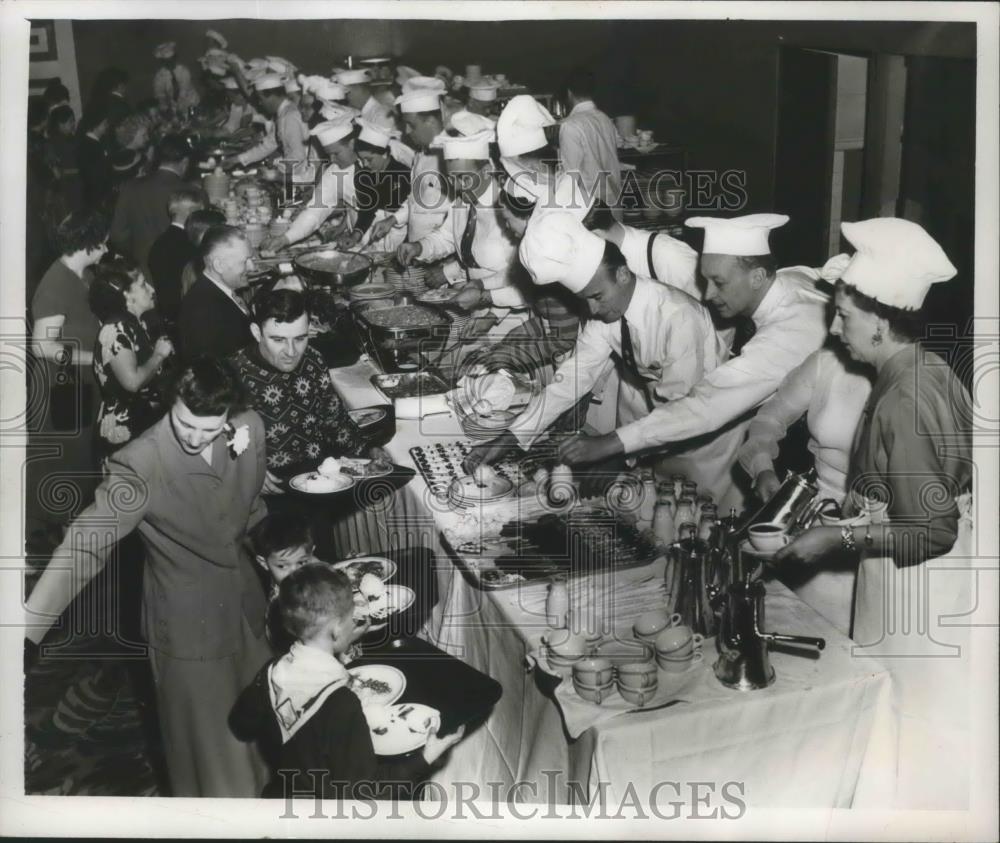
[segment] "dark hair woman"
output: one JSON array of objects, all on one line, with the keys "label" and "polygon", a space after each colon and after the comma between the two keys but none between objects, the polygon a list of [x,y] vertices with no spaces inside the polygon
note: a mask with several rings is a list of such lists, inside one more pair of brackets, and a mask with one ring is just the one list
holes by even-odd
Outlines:
[{"label": "dark hair woman", "polygon": [[164,370],[163,365],[175,351],[167,337],[152,340],[144,320],[155,307],[155,291],[138,268],[122,260],[100,266],[90,290],[91,307],[101,324],[94,352],[94,370],[101,392],[102,401],[98,416],[98,444],[103,456],[109,455],[149,427],[163,412],[162,390]]},{"label": "dark hair woman", "polygon": [[[893,808],[960,809],[968,800],[970,737],[970,624],[954,623],[975,607],[974,574],[967,561],[971,554],[972,408],[970,396],[946,361],[916,341],[923,333],[921,308],[932,284],[949,281],[957,272],[937,243],[920,226],[902,219],[881,218],[841,225],[844,236],[857,249],[837,283],[832,334],[840,339],[851,358],[874,369],[874,383],[855,436],[849,462],[844,523],[807,529],[776,555],[776,560],[819,563],[839,552],[859,560],[852,635],[866,656],[880,659],[893,676],[894,710],[898,718],[898,771]],[[933,581],[926,563],[933,558]],[[934,756],[938,763],[927,765],[925,759]]]}]

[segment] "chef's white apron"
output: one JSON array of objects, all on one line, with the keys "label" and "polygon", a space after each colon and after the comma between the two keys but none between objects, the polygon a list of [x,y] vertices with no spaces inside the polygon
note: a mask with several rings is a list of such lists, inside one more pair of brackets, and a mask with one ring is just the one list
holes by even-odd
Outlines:
[{"label": "chef's white apron", "polygon": [[366,233],[358,248],[366,252],[395,252],[396,248],[406,240],[407,226],[395,226],[382,238],[374,240],[369,240],[369,235],[376,224],[390,216],[389,212],[383,209],[378,209],[375,213],[371,226]]},{"label": "chef's white apron", "polygon": [[960,519],[956,544],[948,554],[915,566],[898,569],[890,558],[866,558],[861,562],[857,582],[853,631],[854,656],[876,658],[892,675],[893,711],[897,729],[895,785],[892,804],[866,805],[862,807],[885,809],[963,810],[968,807],[971,759],[971,645],[968,616],[976,607],[976,572],[972,570],[973,530],[970,494],[959,499]]}]

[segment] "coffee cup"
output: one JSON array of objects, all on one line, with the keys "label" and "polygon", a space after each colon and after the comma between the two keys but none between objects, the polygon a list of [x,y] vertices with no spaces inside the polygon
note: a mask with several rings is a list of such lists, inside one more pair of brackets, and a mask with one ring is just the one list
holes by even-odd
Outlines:
[{"label": "coffee cup", "polygon": [[542,641],[551,653],[560,658],[576,660],[589,654],[590,648],[583,633],[575,633],[567,629],[557,629],[546,635],[542,635]]},{"label": "coffee cup", "polygon": [[783,525],[774,523],[763,523],[750,526],[748,532],[749,541],[756,550],[763,552],[775,552],[788,544],[791,540]]},{"label": "coffee cup", "polygon": [[618,669],[623,665],[649,661],[654,657],[653,645],[640,641],[629,641],[609,640],[598,646],[595,651],[595,655],[610,660]]},{"label": "coffee cup", "polygon": [[619,666],[617,670],[617,679],[620,687],[637,688],[648,688],[657,686],[657,665],[650,661]]},{"label": "coffee cup", "polygon": [[602,685],[585,683],[580,681],[574,676],[573,683],[578,696],[585,700],[599,705],[612,693],[614,686],[614,682],[612,681]]},{"label": "coffee cup", "polygon": [[640,615],[633,624],[633,632],[636,638],[641,641],[652,644],[662,630],[680,623],[682,617],[676,613],[672,615],[663,610],[654,610]]},{"label": "coffee cup", "polygon": [[657,637],[655,641],[655,649],[657,654],[673,658],[685,658],[703,643],[704,636],[698,633],[693,633],[690,627],[683,625],[678,625],[663,630]]},{"label": "coffee cup", "polygon": [[660,669],[665,672],[674,674],[683,673],[703,660],[703,653],[701,649],[697,649],[691,653],[688,657],[682,658],[670,658],[657,654],[657,663]]},{"label": "coffee cup", "polygon": [[626,702],[636,706],[643,707],[653,699],[657,691],[657,686],[646,688],[633,688],[620,685],[618,687],[619,693]]},{"label": "coffee cup", "polygon": [[614,676],[614,666],[609,659],[597,657],[592,657],[583,659],[573,664],[573,679],[586,685],[603,686],[611,682]]}]

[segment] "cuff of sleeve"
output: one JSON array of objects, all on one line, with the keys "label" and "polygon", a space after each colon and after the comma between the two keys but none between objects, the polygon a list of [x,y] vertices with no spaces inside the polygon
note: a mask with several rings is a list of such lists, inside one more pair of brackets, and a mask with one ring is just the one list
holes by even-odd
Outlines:
[{"label": "cuff of sleeve", "polygon": [[642,449],[644,445],[642,439],[642,432],[634,422],[619,428],[614,432],[623,446],[625,454],[630,454]]},{"label": "cuff of sleeve", "polygon": [[747,463],[748,472],[752,478],[756,478],[761,472],[769,470],[774,472],[774,464],[772,459],[765,453],[758,453],[751,456]]}]

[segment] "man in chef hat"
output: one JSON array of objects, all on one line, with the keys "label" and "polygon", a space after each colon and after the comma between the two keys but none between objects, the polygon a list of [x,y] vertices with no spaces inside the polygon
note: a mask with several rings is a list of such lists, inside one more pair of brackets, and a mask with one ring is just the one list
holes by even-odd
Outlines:
[{"label": "man in chef hat", "polygon": [[[617,246],[586,230],[575,213],[551,210],[531,218],[518,252],[535,285],[561,284],[586,304],[590,317],[577,338],[574,354],[560,366],[553,380],[500,437],[475,449],[468,461],[469,470],[482,462],[492,463],[512,449],[527,449],[557,418],[593,389],[610,361],[616,360],[622,376],[617,397],[618,416],[615,430],[603,436],[582,437],[597,446],[581,459],[576,436],[560,447],[560,460],[570,465],[597,464],[595,480],[612,480],[626,457],[657,446],[628,436],[629,430],[682,399],[723,361],[727,350],[718,339],[708,310],[685,293],[630,272]],[[715,484],[712,472],[704,470],[718,443],[699,441],[680,443],[655,457],[658,475],[685,474],[715,496],[727,491]]]},{"label": "man in chef hat", "polygon": [[769,231],[787,222],[786,215],[754,214],[731,219],[695,217],[686,221],[689,226],[705,228],[705,240],[700,263],[701,273],[707,282],[706,301],[720,316],[750,318],[757,332],[734,357],[708,371],[687,390],[666,403],[656,405],[648,414],[616,429],[614,434],[595,437],[580,435],[561,447],[561,457],[570,464],[595,462],[619,454],[648,449],[680,449],[691,439],[706,437],[712,441],[700,449],[698,463],[683,471],[712,493],[721,511],[743,506],[743,491],[737,484],[733,467],[752,411],[774,392],[786,374],[822,345],[827,335],[826,312],[828,297],[814,286],[820,272],[802,266],[776,270],[768,240]]},{"label": "man in chef hat", "polygon": [[493,114],[496,104],[499,87],[494,81],[485,79],[469,85],[467,107],[470,112],[482,116],[489,117]]},{"label": "man in chef hat", "polygon": [[372,240],[378,240],[387,236],[393,227],[405,228],[407,241],[416,242],[443,223],[450,205],[444,186],[444,178],[436,149],[431,146],[444,129],[444,124],[440,101],[445,91],[444,81],[430,77],[414,77],[404,82],[403,93],[395,99],[404,120],[406,140],[415,150],[410,176],[411,190],[408,200],[393,214],[373,225]]},{"label": "man in chef hat", "polygon": [[527,306],[522,292],[514,281],[516,262],[516,245],[508,235],[500,217],[499,197],[500,189],[493,175],[490,146],[495,134],[490,130],[484,130],[469,136],[443,134],[436,141],[440,146],[454,197],[443,224],[416,240],[408,240],[397,249],[397,258],[404,267],[416,260],[427,264],[448,259],[428,282],[429,286],[451,285],[458,291],[450,303],[473,316],[475,323],[466,331],[469,339],[486,334],[497,340],[527,319]]},{"label": "man in chef hat", "polygon": [[200,96],[194,87],[190,70],[184,65],[176,61],[176,42],[163,42],[154,49],[154,56],[159,64],[159,68],[153,78],[153,93],[162,111],[175,115],[183,114],[189,109],[197,106],[200,101]]},{"label": "man in chef hat", "polygon": [[262,142],[251,149],[236,156],[224,159],[223,166],[228,168],[237,165],[244,166],[261,161],[278,152],[278,165],[282,168],[287,180],[293,183],[311,183],[316,176],[310,161],[306,142],[308,131],[297,107],[288,97],[285,87],[286,77],[270,71],[258,77],[253,84],[257,100],[263,113],[273,121],[273,131],[268,132]]},{"label": "man in chef hat", "polygon": [[347,104],[360,111],[361,117],[374,124],[383,125],[389,128],[394,127],[394,117],[391,110],[372,95],[371,81],[369,72],[364,69],[343,70],[335,75],[333,80],[347,89]]},{"label": "man in chef hat", "polygon": [[536,183],[543,184],[553,181],[557,172],[558,152],[548,141],[546,128],[555,125],[555,120],[549,111],[529,95],[517,95],[508,102],[498,117],[496,129],[501,164],[508,173],[517,178],[522,173],[533,173]]},{"label": "man in chef hat", "polygon": [[322,148],[330,163],[323,171],[312,199],[299,213],[284,234],[266,237],[261,246],[262,251],[277,251],[312,236],[336,210],[346,211],[345,228],[350,230],[355,217],[354,205],[355,199],[354,183],[357,159],[353,144],[355,126],[353,118],[349,114],[333,120],[322,122],[309,131]]}]

